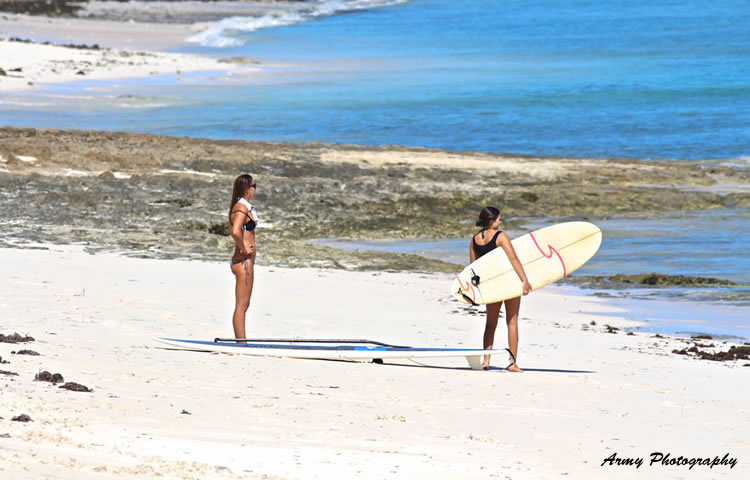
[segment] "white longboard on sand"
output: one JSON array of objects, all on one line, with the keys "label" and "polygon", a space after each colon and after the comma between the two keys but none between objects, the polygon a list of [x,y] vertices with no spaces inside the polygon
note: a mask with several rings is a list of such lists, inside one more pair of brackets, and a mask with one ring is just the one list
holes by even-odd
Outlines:
[{"label": "white longboard on sand", "polygon": [[248,339],[241,343],[233,339],[217,339],[211,341],[165,338],[155,338],[156,341],[179,349],[260,356],[311,359],[346,360],[363,362],[376,360],[457,357],[465,357],[472,369],[481,369],[483,355],[506,354],[507,350],[495,350],[448,348],[422,348],[390,345],[366,340],[258,340]]},{"label": "white longboard on sand", "polygon": [[[513,240],[512,244],[533,289],[536,290],[562,278],[584,265],[598,250],[602,240],[602,234],[597,226],[587,222],[576,221],[552,225],[529,233]],[[488,304],[522,296],[522,283],[512,266],[504,250],[499,247],[469,265],[457,275],[452,284],[452,293],[455,298],[466,304]]]}]

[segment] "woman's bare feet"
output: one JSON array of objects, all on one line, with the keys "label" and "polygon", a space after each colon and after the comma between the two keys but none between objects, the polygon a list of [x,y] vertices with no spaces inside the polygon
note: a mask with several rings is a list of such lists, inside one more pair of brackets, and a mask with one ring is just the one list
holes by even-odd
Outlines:
[{"label": "woman's bare feet", "polygon": [[519,368],[515,362],[512,362],[507,368],[508,371],[518,373],[522,373],[523,371],[520,367]]}]

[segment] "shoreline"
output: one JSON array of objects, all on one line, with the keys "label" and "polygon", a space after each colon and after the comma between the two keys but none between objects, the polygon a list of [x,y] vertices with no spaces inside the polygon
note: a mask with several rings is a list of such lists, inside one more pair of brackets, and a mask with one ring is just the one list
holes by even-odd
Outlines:
[{"label": "shoreline", "polygon": [[160,5],[102,2],[62,3],[29,2],[24,11],[24,0],[6,1],[3,6],[9,10],[0,11],[0,90],[5,92],[32,89],[40,85],[66,83],[84,79],[95,80],[116,80],[134,78],[147,78],[154,75],[175,74],[178,83],[181,74],[195,72],[219,72],[210,80],[238,80],[251,75],[264,66],[279,66],[274,64],[264,64],[249,58],[172,52],[188,45],[191,37],[211,29],[221,19],[238,15],[250,18],[270,17],[305,9],[305,4],[293,1],[259,0],[248,2],[199,2],[191,5],[180,2],[167,2]]},{"label": "shoreline", "polygon": [[132,78],[146,78],[159,75],[174,75],[174,82],[178,83],[194,72],[217,73],[210,78],[212,82],[230,81],[235,82],[252,75],[264,67],[249,59],[228,59],[188,54],[168,53],[157,51],[101,47],[99,43],[90,44],[58,44],[33,42],[12,37],[0,39],[0,92],[26,91],[61,84],[84,81],[120,81]]},{"label": "shoreline", "polygon": [[[189,37],[210,27],[211,23],[191,23],[200,19],[202,14],[229,14],[224,10],[207,4],[206,11],[200,10],[195,17],[187,16],[182,20],[189,23],[168,22],[158,10],[147,9],[138,21],[126,18],[117,19],[104,13],[95,18],[35,15],[0,12],[0,91],[6,92],[32,90],[41,86],[70,83],[82,80],[123,80],[133,78],[148,78],[155,75],[175,74],[175,82],[179,83],[183,74],[206,72],[215,72],[210,81],[238,81],[251,76],[265,66],[252,59],[170,52],[186,46]],[[256,1],[245,5],[242,11],[250,15],[262,15],[287,3]],[[126,13],[132,6],[122,4]],[[121,8],[116,3],[109,8]]]},{"label": "shoreline", "polygon": [[[4,308],[1,333],[34,337],[35,341],[19,344],[0,343],[1,369],[18,375],[0,375],[3,403],[0,409],[0,461],[15,478],[33,478],[53,469],[57,478],[135,478],[141,476],[235,478],[413,478],[421,474],[439,478],[494,478],[499,472],[514,478],[599,478],[603,471],[613,478],[630,478],[628,471],[601,467],[614,451],[619,456],[648,455],[652,450],[699,457],[727,454],[738,460],[737,468],[711,469],[712,478],[742,478],[750,455],[742,426],[744,396],[735,394],[748,361],[714,362],[671,353],[695,343],[663,336],[623,333],[621,329],[635,326],[599,299],[575,297],[546,288],[532,294],[522,303],[520,363],[527,373],[512,375],[503,369],[505,358],[494,358],[490,372],[471,371],[462,359],[374,364],[204,354],[160,348],[151,338],[164,335],[209,339],[231,330],[232,278],[225,265],[195,261],[137,259],[111,254],[88,255],[81,246],[61,246],[43,250],[0,250],[0,257],[7,274],[0,279]],[[449,300],[447,274],[355,272],[258,266],[248,325],[258,336],[307,338],[334,337],[368,338],[418,346],[472,346],[480,341],[484,318]],[[93,390],[75,393],[32,378],[43,370]],[[685,468],[666,465],[648,470],[661,479],[685,478]],[[22,349],[34,350],[39,356],[12,354]],[[495,339],[505,344],[502,326]],[[11,421],[25,414],[30,422]]]}]

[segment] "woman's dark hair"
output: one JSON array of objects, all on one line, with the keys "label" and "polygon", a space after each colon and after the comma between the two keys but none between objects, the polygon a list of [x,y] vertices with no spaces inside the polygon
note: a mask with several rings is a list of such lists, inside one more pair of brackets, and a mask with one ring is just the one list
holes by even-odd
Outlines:
[{"label": "woman's dark hair", "polygon": [[481,210],[476,225],[480,227],[485,228],[489,227],[495,219],[497,219],[500,215],[500,211],[496,207],[488,206]]},{"label": "woman's dark hair", "polygon": [[252,176],[248,174],[242,174],[237,177],[234,182],[231,202],[229,211],[231,217],[231,213],[235,205],[241,197],[243,197],[247,190],[253,182]]}]

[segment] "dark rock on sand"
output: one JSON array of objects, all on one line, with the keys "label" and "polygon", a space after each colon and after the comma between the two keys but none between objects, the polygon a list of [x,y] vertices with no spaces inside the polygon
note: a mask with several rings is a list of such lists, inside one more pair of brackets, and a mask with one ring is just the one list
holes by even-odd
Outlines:
[{"label": "dark rock on sand", "polygon": [[0,370],[0,374],[8,376],[18,376],[18,374],[14,372],[2,370]]},{"label": "dark rock on sand", "polygon": [[33,337],[27,336],[22,336],[17,333],[13,333],[12,335],[7,335],[0,334],[0,343],[23,343],[36,341]]},{"label": "dark rock on sand", "polygon": [[720,361],[746,360],[750,360],[750,347],[746,346],[731,346],[728,351],[712,353],[702,351],[698,353],[701,359]]},{"label": "dark rock on sand", "polygon": [[677,275],[670,275],[653,273],[648,274],[634,275],[616,275],[609,277],[610,281],[616,282],[631,283],[653,286],[709,286],[713,285],[718,286],[733,286],[737,284],[728,280],[709,277],[704,277]]},{"label": "dark rock on sand", "polygon": [[42,381],[49,382],[55,384],[65,381],[62,375],[58,373],[52,374],[47,371],[42,371],[35,376],[34,381]]},{"label": "dark rock on sand", "polygon": [[750,346],[731,346],[727,351],[721,352],[709,352],[700,350],[697,346],[692,346],[691,348],[679,350],[673,350],[673,353],[681,355],[688,355],[692,354],[697,358],[705,360],[720,361],[750,360]]},{"label": "dark rock on sand", "polygon": [[28,422],[33,421],[29,416],[25,414],[21,414],[21,415],[13,417],[11,420],[13,421],[20,422]]},{"label": "dark rock on sand", "polygon": [[92,390],[85,386],[74,382],[68,382],[58,388],[60,388],[72,391],[81,392],[92,392]]},{"label": "dark rock on sand", "polygon": [[14,353],[17,355],[22,355],[37,356],[41,355],[37,352],[32,350],[24,349],[16,352]]},{"label": "dark rock on sand", "polygon": [[679,350],[677,349],[673,350],[673,353],[681,355],[689,355],[690,353],[694,353],[696,354],[700,352],[696,346],[692,346],[691,348]]},{"label": "dark rock on sand", "polygon": [[672,275],[656,273],[643,273],[645,274],[600,276],[576,276],[570,277],[565,281],[575,284],[592,288],[619,288],[631,286],[646,287],[709,287],[713,286],[720,287],[728,287],[739,286],[737,283],[727,280],[709,277],[705,277],[678,275]]}]

